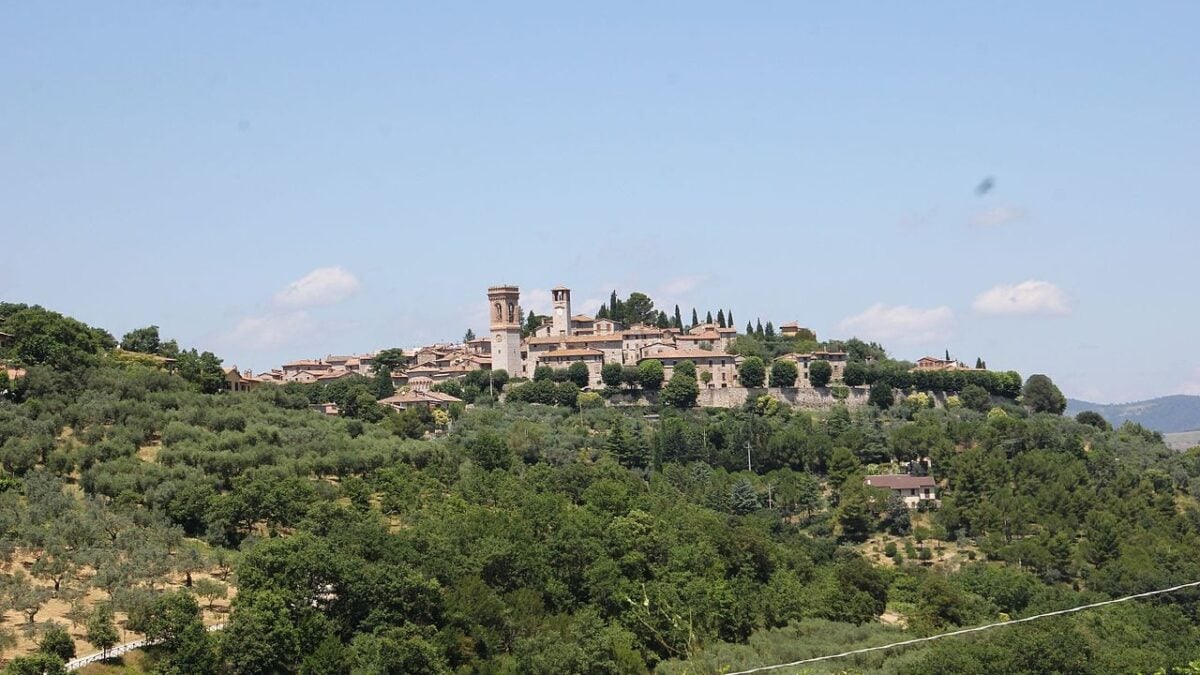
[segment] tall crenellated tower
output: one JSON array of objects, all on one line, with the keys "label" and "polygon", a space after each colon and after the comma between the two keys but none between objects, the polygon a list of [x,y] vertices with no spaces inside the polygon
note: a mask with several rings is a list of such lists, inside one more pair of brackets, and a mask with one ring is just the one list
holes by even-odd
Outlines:
[{"label": "tall crenellated tower", "polygon": [[492,370],[504,369],[513,377],[524,376],[521,355],[521,313],[519,303],[519,289],[516,285],[491,286],[488,290],[488,297],[490,309],[491,349]]},{"label": "tall crenellated tower", "polygon": [[571,307],[570,292],[568,288],[559,286],[551,290],[553,303],[552,324],[552,336],[568,336],[572,334]]}]

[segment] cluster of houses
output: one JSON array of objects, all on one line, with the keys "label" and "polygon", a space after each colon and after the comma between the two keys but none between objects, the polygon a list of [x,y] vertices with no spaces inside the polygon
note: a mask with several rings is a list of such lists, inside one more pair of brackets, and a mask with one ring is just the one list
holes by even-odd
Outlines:
[{"label": "cluster of houses", "polygon": [[[738,333],[737,329],[707,322],[684,329],[639,325],[625,326],[615,321],[571,312],[571,290],[562,286],[552,290],[553,307],[551,315],[529,335],[523,337],[519,290],[516,286],[498,286],[487,289],[491,308],[490,335],[460,343],[433,344],[414,350],[404,368],[391,372],[393,384],[407,394],[420,391],[432,400],[432,384],[459,378],[472,371],[502,369],[512,377],[532,378],[539,367],[564,368],[580,362],[588,368],[591,388],[602,388],[601,370],[606,363],[636,366],[651,359],[661,362],[668,380],[679,362],[690,361],[696,366],[700,386],[713,389],[739,387],[738,369],[744,357],[726,353]],[[236,391],[248,390],[265,383],[328,382],[355,375],[374,375],[374,354],[363,354],[299,360],[287,363],[280,368],[257,374],[232,368],[226,370],[228,387]],[[807,386],[809,365],[819,360],[830,363],[835,381],[841,380],[847,360],[846,352],[821,351],[787,354],[778,358],[795,362],[799,375],[797,386]],[[791,338],[806,330],[793,321],[780,326],[782,336]]]}]

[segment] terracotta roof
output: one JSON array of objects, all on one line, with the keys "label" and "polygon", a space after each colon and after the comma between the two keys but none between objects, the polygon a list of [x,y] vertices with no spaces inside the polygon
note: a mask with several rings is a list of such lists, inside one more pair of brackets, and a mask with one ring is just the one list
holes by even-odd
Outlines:
[{"label": "terracotta roof", "polygon": [[325,364],[319,360],[313,359],[302,359],[282,364],[285,367],[303,367],[322,366],[326,366],[329,364]]},{"label": "terracotta roof", "polygon": [[780,326],[781,329],[786,328],[800,328],[799,324],[795,321],[791,321]]},{"label": "terracotta roof", "polygon": [[870,486],[897,490],[936,487],[936,483],[931,476],[913,476],[905,474],[898,475],[869,475],[865,477],[865,483]]},{"label": "terracotta roof", "polygon": [[682,334],[675,337],[676,341],[708,341],[717,340],[721,338],[720,334],[716,332],[706,332],[702,333],[696,333]]},{"label": "terracotta roof", "polygon": [[527,339],[527,344],[532,345],[550,345],[564,343],[568,344],[573,343],[618,342],[621,340],[621,335],[615,334],[595,335],[563,336],[535,337]]},{"label": "terracotta roof", "polygon": [[572,321],[575,321],[587,323],[592,323],[596,320],[594,318],[588,315],[584,314],[576,314],[571,317]]},{"label": "terracotta roof", "polygon": [[671,350],[645,356],[639,359],[639,362],[650,359],[660,360],[664,359],[683,360],[734,359],[733,355],[718,352],[702,350]]},{"label": "terracotta roof", "polygon": [[561,357],[603,356],[604,352],[600,350],[590,349],[562,349],[539,353],[537,358]]},{"label": "terracotta roof", "polygon": [[461,402],[461,399],[448,394],[432,391],[410,391],[406,392],[379,400],[379,403],[389,405],[403,405],[415,403],[448,403]]}]

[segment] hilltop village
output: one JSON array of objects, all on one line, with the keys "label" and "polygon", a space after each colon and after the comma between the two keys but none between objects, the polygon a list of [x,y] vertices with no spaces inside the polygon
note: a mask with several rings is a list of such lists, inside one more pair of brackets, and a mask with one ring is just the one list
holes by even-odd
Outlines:
[{"label": "hilltop village", "polygon": [[[695,319],[691,325],[684,325],[677,311],[674,322],[663,312],[646,312],[651,321],[626,325],[613,318],[606,304],[596,316],[573,312],[571,290],[563,285],[551,290],[552,306],[550,316],[526,315],[520,304],[520,289],[512,284],[488,287],[489,335],[476,338],[470,330],[462,342],[424,345],[407,353],[403,364],[389,371],[392,383],[400,393],[385,400],[401,408],[417,403],[440,407],[458,400],[436,390],[439,383],[457,380],[477,371],[504,372],[504,379],[536,379],[540,370],[586,369],[586,381],[579,381],[581,391],[605,389],[604,366],[637,369],[650,360],[661,364],[663,379],[670,381],[678,364],[689,362],[694,368],[702,406],[730,407],[744,403],[748,390],[763,387],[768,381],[744,381],[741,368],[748,357],[732,348],[740,333],[721,311],[717,321]],[[846,384],[845,375],[849,354],[843,349],[822,347],[812,332],[794,321],[779,325],[777,336],[785,343],[811,345],[809,351],[789,351],[772,357],[766,368],[783,361],[792,364],[795,374],[786,381],[768,382],[782,400],[796,404],[797,396],[816,395],[815,389]],[[377,352],[291,361],[278,368],[256,374],[233,367],[225,370],[228,388],[242,392],[263,384],[306,383],[329,383],[356,376],[372,377],[376,374]],[[916,362],[914,371],[985,371],[981,361],[973,369],[954,359],[925,357]],[[865,392],[841,386],[843,400],[865,399]],[[817,363],[827,364],[827,376],[812,378],[810,368]],[[833,400],[829,391],[823,391],[818,398]],[[768,323],[770,335],[777,335]]]}]

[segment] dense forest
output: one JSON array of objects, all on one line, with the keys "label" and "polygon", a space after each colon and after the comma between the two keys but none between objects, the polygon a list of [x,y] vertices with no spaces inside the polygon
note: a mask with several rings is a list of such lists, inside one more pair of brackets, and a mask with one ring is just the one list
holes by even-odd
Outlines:
[{"label": "dense forest", "polygon": [[[0,384],[0,617],[5,673],[52,673],[73,655],[145,635],[159,643],[131,668],[158,673],[718,673],[907,639],[1200,580],[1200,450],[1173,454],[1158,435],[1131,423],[1114,429],[1098,416],[1063,417],[1059,391],[1042,375],[1018,387],[1002,375],[993,389],[965,381],[936,409],[910,380],[866,409],[799,412],[764,397],[736,410],[580,405],[566,397],[552,405],[482,396],[439,417],[429,412],[397,413],[374,404],[370,378],[333,392],[294,384],[235,394],[218,390],[219,359],[138,333],[123,340],[41,308],[0,304],[0,331],[10,335],[2,356],[25,374]],[[929,644],[830,662],[804,672],[1089,673],[1186,672],[1200,655],[1200,595],[1191,590]],[[926,460],[940,488],[940,504],[914,509],[863,483],[865,474],[896,472],[915,460]],[[308,404],[331,396],[350,401],[339,418],[313,412]],[[892,387],[890,371],[861,359],[875,386]],[[66,607],[61,620],[45,618],[52,606]]]}]

